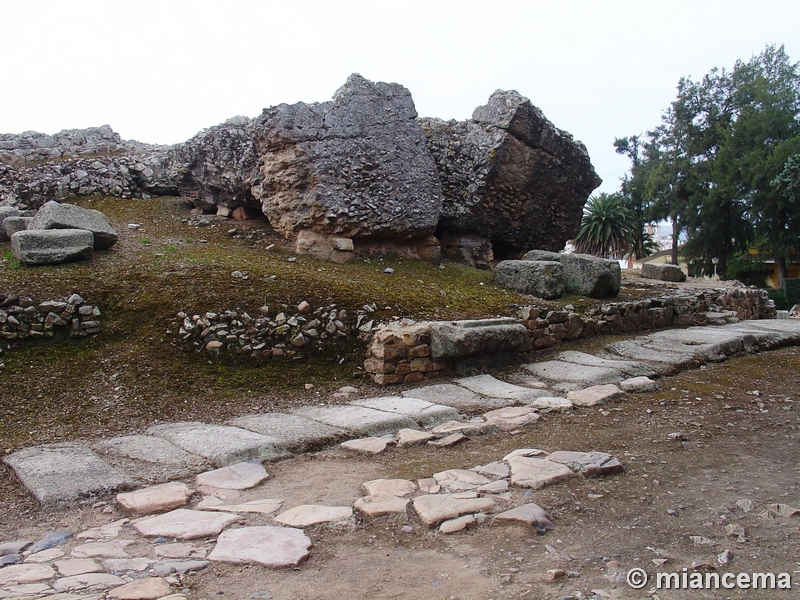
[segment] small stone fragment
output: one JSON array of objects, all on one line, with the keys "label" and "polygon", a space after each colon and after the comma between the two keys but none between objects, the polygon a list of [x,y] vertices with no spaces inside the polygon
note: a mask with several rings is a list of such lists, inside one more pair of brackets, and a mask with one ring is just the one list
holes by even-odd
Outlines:
[{"label": "small stone fragment", "polygon": [[545,486],[554,484],[576,476],[574,472],[565,466],[545,459],[520,456],[514,456],[507,461],[511,469],[511,484],[534,489],[539,489]]},{"label": "small stone fragment", "polygon": [[171,510],[185,505],[193,492],[182,482],[170,482],[163,484],[157,485],[126,493],[121,493],[116,496],[117,503],[125,510],[131,513],[140,515]]},{"label": "small stone fragment", "polygon": [[242,490],[252,488],[268,478],[268,474],[262,463],[255,461],[243,462],[218,469],[199,474],[195,478],[196,485],[201,486],[207,486],[224,489]]},{"label": "small stone fragment", "polygon": [[629,393],[638,393],[653,392],[658,389],[655,381],[645,376],[640,376],[631,378],[621,381],[619,385],[622,391]]},{"label": "small stone fragment", "polygon": [[7,542],[0,545],[0,557],[8,555],[17,554],[21,553],[24,550],[31,545],[32,541],[22,540]]},{"label": "small stone fragment", "polygon": [[595,452],[582,452],[558,451],[549,455],[546,459],[564,465],[587,478],[606,476],[624,471],[623,465],[615,458],[607,453]]},{"label": "small stone fragment", "polygon": [[743,512],[748,513],[752,511],[755,507],[753,501],[749,499],[741,499],[736,502],[737,506],[742,509]]},{"label": "small stone fragment", "polygon": [[72,533],[68,531],[60,531],[58,532],[52,532],[47,534],[30,546],[27,550],[32,554],[34,554],[47,549],[52,548],[58,545],[66,544],[68,540],[72,537]]},{"label": "small stone fragment", "polygon": [[616,385],[611,384],[592,386],[582,390],[568,392],[567,399],[573,403],[573,405],[583,407],[590,407],[621,398],[625,394]]},{"label": "small stone fragment", "polygon": [[398,447],[414,445],[419,444],[423,444],[435,438],[435,435],[431,433],[407,428],[404,428],[397,432],[397,443]]},{"label": "small stone fragment", "polygon": [[334,507],[315,505],[302,505],[285,511],[274,518],[275,521],[288,526],[302,528],[321,523],[335,523],[349,520],[352,516],[352,509],[349,507]]},{"label": "small stone fragment", "polygon": [[339,445],[343,448],[352,451],[370,454],[378,454],[384,452],[388,446],[395,443],[393,439],[381,437],[371,437],[347,441]]},{"label": "small stone fragment", "polygon": [[727,549],[717,556],[717,560],[720,565],[726,565],[733,559],[734,555],[730,549]]},{"label": "small stone fragment", "polygon": [[459,433],[455,433],[439,439],[433,440],[427,442],[428,447],[429,446],[440,448],[448,448],[469,440],[467,436]]},{"label": "small stone fragment", "polygon": [[558,569],[551,569],[546,571],[544,578],[544,580],[548,582],[552,582],[567,576],[566,570]]},{"label": "small stone fragment", "polygon": [[476,519],[474,515],[471,514],[442,522],[439,527],[438,532],[441,534],[452,534],[463,530],[476,523]]},{"label": "small stone fragment", "polygon": [[403,479],[378,479],[362,483],[362,490],[365,495],[377,495],[381,494],[401,497],[409,495],[415,492],[417,487],[413,482]]},{"label": "small stone fragment", "polygon": [[546,512],[538,505],[534,503],[528,503],[496,515],[492,520],[492,525],[520,523],[531,527],[541,535],[545,532],[554,530],[555,526],[549,518]]},{"label": "small stone fragment", "polygon": [[415,497],[412,505],[423,522],[430,527],[445,520],[452,519],[465,514],[490,511],[495,507],[495,501],[490,498],[478,498],[476,494],[470,492],[458,494],[424,495]]},{"label": "small stone fragment", "polygon": [[355,510],[367,517],[373,518],[379,516],[394,514],[401,514],[405,516],[410,499],[390,494],[375,494],[359,498],[354,505]]},{"label": "small stone fragment", "polygon": [[521,456],[522,457],[545,457],[550,454],[540,449],[517,449],[503,457],[502,461],[508,462],[512,458]]}]

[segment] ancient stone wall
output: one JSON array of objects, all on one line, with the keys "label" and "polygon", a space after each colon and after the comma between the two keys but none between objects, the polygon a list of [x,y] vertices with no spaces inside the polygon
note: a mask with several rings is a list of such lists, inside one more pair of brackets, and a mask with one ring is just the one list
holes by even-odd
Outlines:
[{"label": "ancient stone wall", "polygon": [[0,338],[12,342],[49,338],[56,338],[68,336],[83,337],[99,333],[101,328],[99,320],[101,313],[99,307],[86,303],[80,295],[74,294],[69,297],[37,303],[32,298],[0,293]]},{"label": "ancient stone wall", "polygon": [[[579,314],[570,306],[553,310],[530,306],[519,309],[517,318],[527,329],[533,350],[551,347],[564,340],[587,339],[597,336],[655,329],[672,326],[706,325],[710,322],[709,315],[734,317],[740,320],[775,318],[775,309],[765,290],[751,289],[706,290],[684,291],[680,295],[664,296],[636,301],[607,303]],[[378,328],[368,348],[364,368],[379,385],[420,382],[450,372],[456,366],[453,361],[436,363],[431,358],[431,322],[398,321]]]}]

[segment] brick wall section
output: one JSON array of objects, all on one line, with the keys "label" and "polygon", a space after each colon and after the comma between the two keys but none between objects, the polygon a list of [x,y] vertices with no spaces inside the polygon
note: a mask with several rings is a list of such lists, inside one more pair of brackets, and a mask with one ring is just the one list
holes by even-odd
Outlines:
[{"label": "brick wall section", "polygon": [[[707,324],[706,312],[732,311],[741,320],[775,318],[775,309],[765,290],[737,288],[725,290],[698,290],[671,296],[663,296],[636,301],[609,303],[578,313],[568,308],[549,310],[530,306],[519,309],[517,318],[528,330],[534,350],[550,347],[564,340],[585,339],[597,336],[655,329],[673,326],[693,326]],[[452,363],[436,363],[431,360],[429,323],[404,320],[382,326],[373,334],[364,365],[365,369],[379,385],[422,382],[450,371]]]}]

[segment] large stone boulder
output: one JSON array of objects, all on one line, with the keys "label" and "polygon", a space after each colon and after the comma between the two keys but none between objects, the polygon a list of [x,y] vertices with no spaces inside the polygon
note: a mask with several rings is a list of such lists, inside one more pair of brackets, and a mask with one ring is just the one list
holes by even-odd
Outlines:
[{"label": "large stone boulder", "polygon": [[118,240],[118,236],[102,212],[92,209],[88,209],[69,204],[61,204],[51,200],[43,206],[28,225],[28,230],[75,229],[87,230],[93,233],[94,249],[106,250],[112,247]]},{"label": "large stone boulder", "polygon": [[91,231],[79,229],[55,229],[51,230],[27,230],[14,233],[11,237],[11,248],[14,255],[22,264],[31,265],[38,265],[51,264],[88,259],[92,254],[94,242],[94,237]]},{"label": "large stone boulder", "polygon": [[450,322],[431,322],[430,326],[432,359],[438,362],[454,360],[460,360],[495,354],[515,353],[525,349],[528,343],[527,331],[523,325],[510,318],[499,318],[495,319],[454,321]]},{"label": "large stone boulder", "polygon": [[560,262],[561,258],[561,253],[544,250],[535,249],[529,251],[522,256],[520,260],[533,261],[551,261]]},{"label": "large stone boulder", "polygon": [[0,219],[2,223],[2,229],[7,239],[3,238],[2,233],[0,233],[0,241],[7,241],[15,232],[26,230],[33,219],[33,217],[16,216],[11,216],[4,219]]},{"label": "large stone boulder", "polygon": [[563,270],[560,262],[523,260],[508,260],[501,262],[495,267],[494,276],[496,282],[504,287],[549,300],[559,298],[564,292]]},{"label": "large stone boulder", "polygon": [[562,254],[560,260],[563,270],[565,290],[567,293],[598,298],[603,298],[611,296],[615,296],[619,293],[621,284],[621,269],[618,261],[580,254]]},{"label": "large stone boulder", "polygon": [[646,262],[645,261],[642,265],[641,276],[646,278],[672,282],[681,282],[686,280],[686,275],[677,265]]},{"label": "large stone boulder", "polygon": [[442,185],[444,200],[438,231],[466,232],[492,240],[496,256],[515,256],[532,247],[558,252],[578,232],[584,204],[589,195],[601,182],[591,164],[585,147],[568,133],[557,128],[527,99],[513,91],[496,91],[486,105],[476,108],[470,121],[463,122],[422,119],[428,146],[434,158]]},{"label": "large stone boulder", "polygon": [[20,211],[16,207],[6,206],[0,206],[0,242],[4,241],[8,241],[10,236],[6,233],[5,228],[5,220],[9,218],[14,218],[20,216]]},{"label": "large stone boulder", "polygon": [[207,210],[217,206],[258,206],[278,232],[291,239],[308,230],[323,236],[355,239],[376,238],[403,240],[428,236],[436,228],[441,208],[440,186],[433,160],[428,151],[410,92],[399,84],[375,83],[353,74],[328,103],[283,105],[265,109],[257,119],[238,118],[199,134],[178,151],[189,168],[180,190],[196,204]]}]

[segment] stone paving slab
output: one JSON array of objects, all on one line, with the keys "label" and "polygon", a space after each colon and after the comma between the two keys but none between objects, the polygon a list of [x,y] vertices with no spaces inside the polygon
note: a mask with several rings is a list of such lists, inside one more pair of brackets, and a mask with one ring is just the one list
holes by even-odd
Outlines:
[{"label": "stone paving slab", "polygon": [[557,483],[576,476],[574,472],[566,466],[540,458],[531,458],[523,456],[515,456],[507,460],[511,470],[511,481],[514,485],[536,489]]},{"label": "stone paving slab", "polygon": [[512,405],[516,402],[508,399],[494,398],[484,398],[465,388],[454,384],[437,384],[416,388],[401,392],[402,396],[416,398],[440,405],[449,406],[463,412],[480,412]]},{"label": "stone paving slab", "polygon": [[98,494],[104,494],[133,486],[133,480],[128,476],[116,470],[90,449],[70,442],[22,449],[4,458],[4,462],[11,468],[27,490],[42,504],[55,504],[73,501],[83,496]]},{"label": "stone paving slab", "polygon": [[165,537],[183,540],[195,539],[218,534],[227,526],[240,519],[239,515],[229,513],[198,511],[186,509],[178,509],[168,513],[135,521],[133,525],[137,532],[146,537]]},{"label": "stone paving slab", "polygon": [[254,487],[269,477],[269,475],[263,465],[257,461],[250,461],[235,464],[211,471],[198,474],[195,478],[195,482],[197,486],[207,486],[220,489],[237,490],[242,490]]},{"label": "stone paving slab", "polygon": [[163,438],[188,452],[204,457],[219,467],[250,460],[272,460],[287,456],[288,452],[281,440],[236,427],[220,425],[213,425],[197,422],[180,422],[155,426],[147,429],[147,434]]},{"label": "stone paving slab", "polygon": [[132,435],[112,438],[95,443],[92,448],[114,467],[121,470],[135,473],[137,480],[154,483],[176,478],[190,476],[210,465],[203,457],[189,453],[162,438],[144,435]]},{"label": "stone paving slab", "polygon": [[592,386],[581,390],[568,392],[567,398],[574,406],[583,407],[592,407],[610,401],[620,399],[626,394],[614,384]]},{"label": "stone paving slab", "polygon": [[183,482],[170,482],[130,492],[118,494],[115,499],[122,508],[130,513],[142,515],[170,510],[184,506],[193,492]]},{"label": "stone paving slab", "polygon": [[632,361],[606,358],[582,352],[572,351],[562,351],[554,359],[586,366],[604,367],[613,369],[620,372],[624,376],[628,377],[645,376],[651,376],[656,374],[655,370],[652,366],[640,361]]},{"label": "stone paving slab", "polygon": [[276,413],[263,414],[246,416],[228,421],[227,424],[281,440],[290,451],[297,452],[302,452],[320,449],[325,446],[334,444],[346,438],[348,434],[344,429],[323,423],[294,414]]},{"label": "stone paving slab", "polygon": [[582,365],[570,362],[558,360],[550,360],[541,362],[523,365],[523,368],[529,371],[538,377],[552,382],[552,387],[561,391],[570,391],[591,386],[618,382],[624,377],[620,370],[606,366],[600,366]]},{"label": "stone paving slab", "polygon": [[534,389],[503,382],[488,374],[484,374],[454,380],[456,384],[468,389],[473,392],[486,397],[510,400],[514,402],[528,403],[547,393],[541,390]]},{"label": "stone paving slab", "polygon": [[413,419],[420,425],[427,427],[434,426],[446,421],[460,418],[459,411],[449,406],[437,405],[427,401],[411,397],[397,396],[389,396],[385,397],[371,398],[352,401],[351,405],[364,407],[404,415]]},{"label": "stone paving slab", "polygon": [[274,517],[275,521],[291,527],[298,527],[302,528],[322,523],[335,523],[346,521],[352,517],[353,513],[350,507],[310,505],[301,505],[283,512]]},{"label": "stone paving slab", "polygon": [[311,406],[301,407],[292,411],[294,414],[345,430],[352,436],[364,437],[391,434],[403,428],[417,428],[416,422],[408,416],[386,412],[364,407],[347,405],[338,405],[336,406]]},{"label": "stone paving slab", "polygon": [[477,494],[469,493],[451,494],[421,495],[413,499],[413,507],[421,519],[428,527],[432,527],[443,521],[455,518],[465,514],[471,514],[493,510],[496,504],[494,499],[477,497]]},{"label": "stone paving slab", "polygon": [[262,526],[260,527],[248,527],[224,531],[219,537],[216,545],[208,558],[213,561],[236,563],[255,563],[270,568],[283,568],[297,566],[307,558],[312,544],[310,539],[301,530],[285,527]]}]

